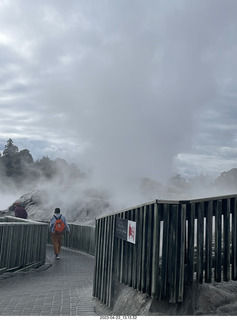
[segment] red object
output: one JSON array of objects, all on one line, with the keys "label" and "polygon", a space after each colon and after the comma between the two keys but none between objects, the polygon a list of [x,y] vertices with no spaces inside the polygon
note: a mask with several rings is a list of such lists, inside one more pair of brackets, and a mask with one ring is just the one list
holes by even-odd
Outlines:
[{"label": "red object", "polygon": [[131,236],[134,240],[134,230],[131,226],[130,224],[129,227],[129,239]]},{"label": "red object", "polygon": [[55,217],[56,219],[54,227],[55,232],[63,232],[65,228],[65,225],[61,219],[61,214],[59,218],[56,218],[56,215]]}]

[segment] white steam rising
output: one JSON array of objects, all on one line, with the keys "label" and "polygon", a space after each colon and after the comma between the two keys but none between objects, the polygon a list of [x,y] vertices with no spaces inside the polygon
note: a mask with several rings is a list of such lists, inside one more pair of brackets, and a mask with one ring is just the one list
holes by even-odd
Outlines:
[{"label": "white steam rising", "polygon": [[[202,159],[199,154],[209,155],[209,168],[215,167],[218,156],[222,163],[228,156],[224,148],[228,142],[235,160],[236,128],[234,120],[229,124],[231,119],[236,119],[236,18],[237,6],[236,1],[211,0],[207,1],[162,1],[146,0],[109,2],[109,1],[72,0],[69,4],[62,1],[33,1],[23,0],[16,4],[3,2],[0,9],[0,25],[6,34],[2,35],[1,65],[3,72],[1,91],[2,99],[0,114],[4,120],[4,137],[10,132],[18,139],[31,141],[34,146],[34,153],[39,154],[43,146],[47,152],[57,149],[60,157],[86,167],[90,173],[85,182],[74,185],[73,190],[66,185],[55,182],[47,191],[52,208],[63,199],[62,204],[74,201],[79,208],[81,203],[87,204],[87,190],[97,190],[102,198],[104,194],[111,206],[117,208],[134,205],[155,198],[197,196],[211,189],[200,186],[197,190],[190,187],[182,193],[167,187],[168,181],[177,171],[174,160],[180,154],[186,156],[196,150],[196,170]],[[188,173],[189,163],[181,161],[186,167],[181,170]],[[229,113],[223,122],[223,115],[227,108]],[[37,188],[46,189],[43,181]],[[51,148],[45,148],[45,140]],[[22,190],[30,190],[26,185]]]}]

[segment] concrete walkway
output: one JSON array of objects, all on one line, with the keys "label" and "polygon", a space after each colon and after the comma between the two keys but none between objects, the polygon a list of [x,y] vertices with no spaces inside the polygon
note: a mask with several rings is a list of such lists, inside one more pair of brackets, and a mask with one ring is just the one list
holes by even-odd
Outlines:
[{"label": "concrete walkway", "polygon": [[92,297],[93,276],[94,266],[94,257],[77,251],[62,248],[60,260],[55,260],[52,246],[47,246],[47,255],[46,264],[37,269],[12,274],[6,273],[0,276],[0,316],[59,316],[96,316],[95,309],[95,298]]}]

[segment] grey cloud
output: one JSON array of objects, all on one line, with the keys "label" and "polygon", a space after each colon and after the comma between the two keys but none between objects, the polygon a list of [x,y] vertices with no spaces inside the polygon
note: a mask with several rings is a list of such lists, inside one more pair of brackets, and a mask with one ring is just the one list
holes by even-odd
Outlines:
[{"label": "grey cloud", "polygon": [[[121,1],[117,2],[101,1],[72,1],[67,4],[63,1],[51,1],[31,2],[26,0],[17,4],[12,2],[11,10],[7,9],[0,15],[2,19],[0,23],[16,40],[19,36],[20,41],[5,49],[3,60],[6,68],[14,62],[18,67],[15,72],[7,76],[9,81],[19,74],[30,80],[26,85],[12,84],[7,93],[13,95],[21,92],[27,97],[30,91],[30,99],[27,103],[38,115],[34,121],[34,138],[42,132],[44,137],[54,143],[59,140],[61,145],[71,141],[72,145],[84,145],[80,154],[74,155],[93,168],[98,181],[114,185],[117,181],[120,188],[129,180],[144,176],[161,180],[172,174],[173,160],[177,154],[185,154],[192,153],[192,146],[196,144],[215,146],[218,151],[220,147],[233,144],[236,134],[234,127],[224,128],[229,122],[233,123],[236,118],[234,109],[236,97],[232,98],[231,105],[226,109],[226,103],[230,102],[230,92],[234,92],[236,85],[236,20],[237,6],[235,1],[228,0],[224,2],[219,0],[197,1]],[[216,110],[216,119],[209,118],[206,109]],[[25,134],[30,128],[29,124],[25,128]],[[4,77],[0,77],[0,81],[4,82]],[[9,58],[7,52],[12,52]],[[19,52],[15,49],[19,45]]]}]

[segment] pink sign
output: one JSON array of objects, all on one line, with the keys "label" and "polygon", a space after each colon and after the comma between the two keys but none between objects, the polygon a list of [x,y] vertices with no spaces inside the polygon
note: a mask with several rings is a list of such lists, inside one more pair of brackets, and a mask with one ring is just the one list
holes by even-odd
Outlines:
[{"label": "pink sign", "polygon": [[127,241],[132,243],[135,244],[136,238],[136,222],[128,220],[128,224],[127,237]]}]

